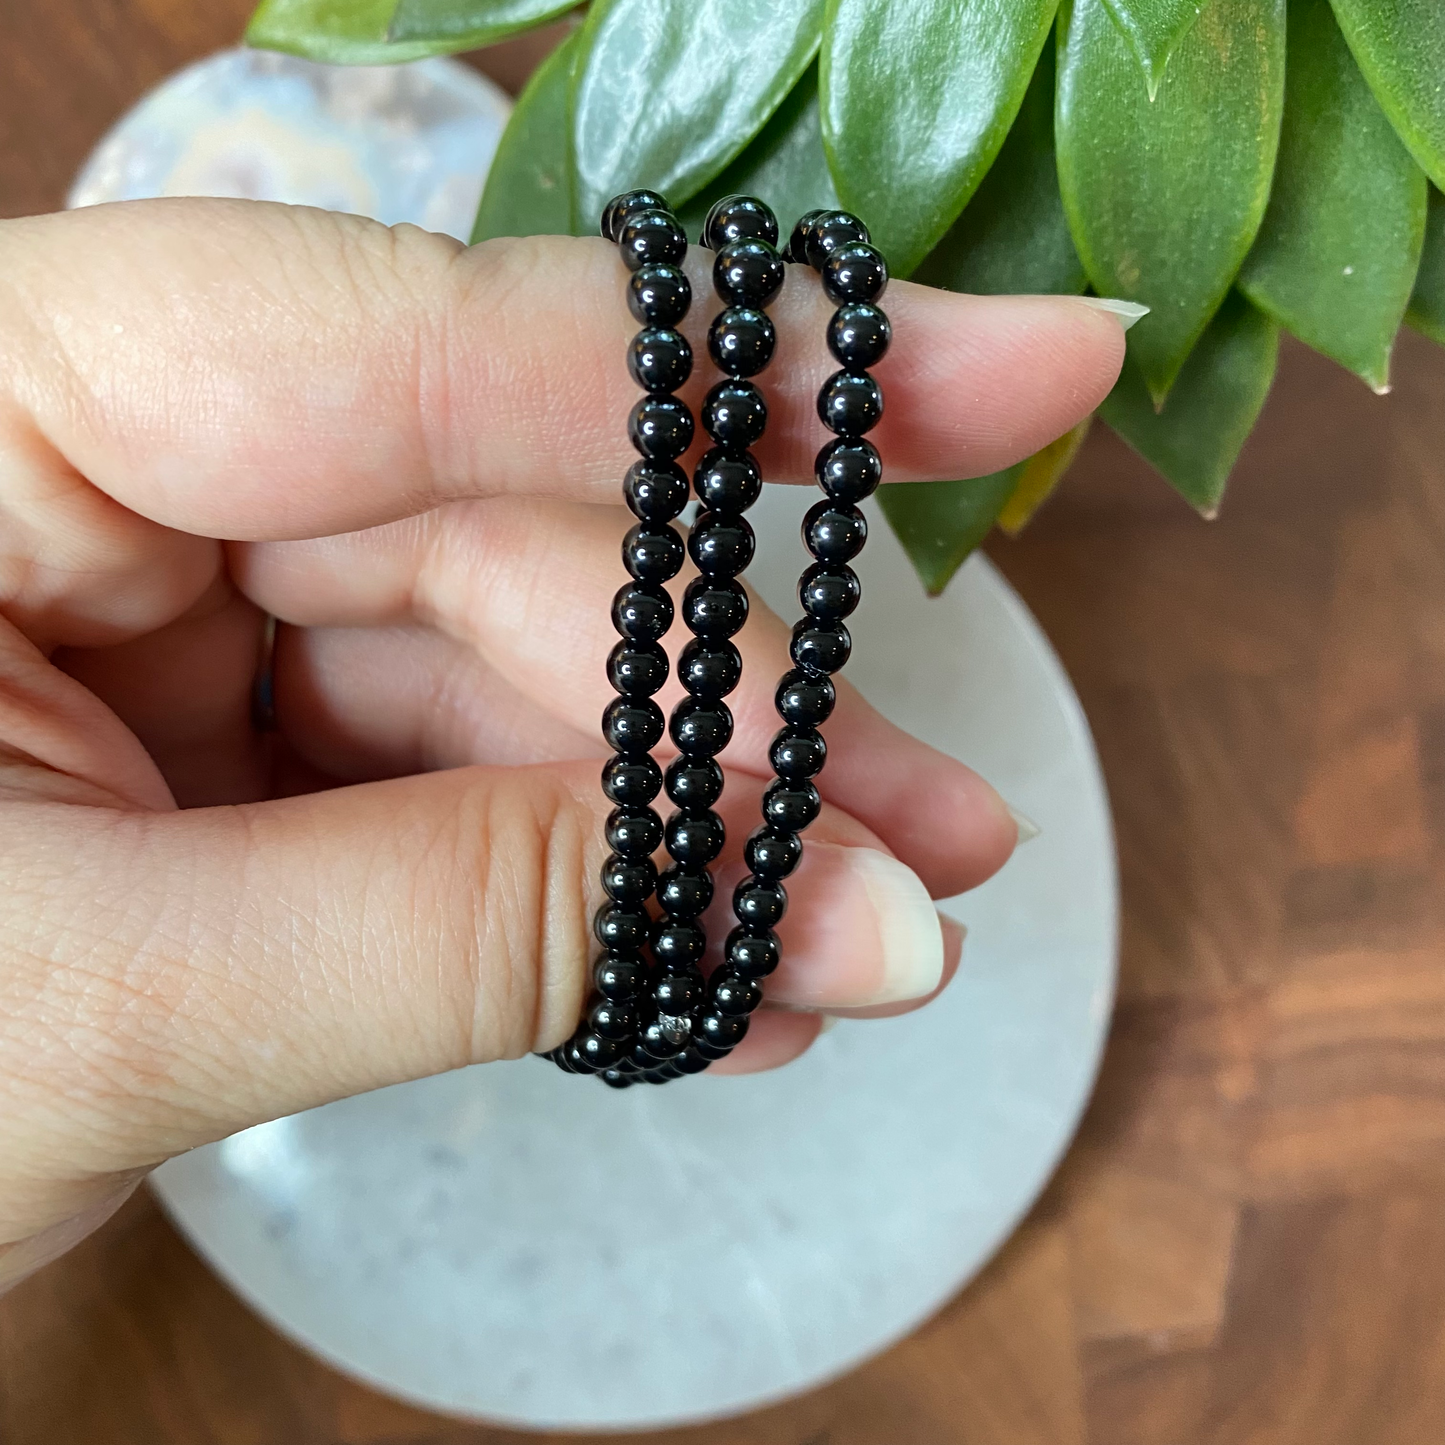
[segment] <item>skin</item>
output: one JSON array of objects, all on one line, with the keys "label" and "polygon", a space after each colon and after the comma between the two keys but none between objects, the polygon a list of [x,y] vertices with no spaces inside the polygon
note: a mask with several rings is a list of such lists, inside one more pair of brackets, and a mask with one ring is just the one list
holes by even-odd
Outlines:
[{"label": "skin", "polygon": [[[615,251],[600,240],[546,238],[463,247],[439,236],[300,208],[175,199],[0,223],[0,877],[0,1283],[14,1280],[83,1237],[161,1160],[249,1125],[366,1089],[553,1046],[569,1034],[584,997],[606,805],[597,785],[609,600],[620,577],[618,479],[631,458],[620,421],[637,395],[622,362],[631,332]],[[824,806],[796,880],[768,1004],[723,1073],[778,1066],[805,1050],[826,1013],[896,1012],[927,1000],[868,1007],[880,981],[880,923],[847,885],[849,848],[890,851],[938,898],[978,885],[1006,861],[1017,834],[1003,803],[980,777],[888,724],[843,681],[829,734]],[[1111,387],[1124,353],[1118,321],[1064,298],[968,298],[897,283],[887,293],[896,344],[877,371],[889,409],[875,436],[893,482],[983,474],[1026,456],[1089,413]],[[794,271],[774,308],[780,336],[761,462],[770,481],[807,481],[821,435],[811,401],[830,364],[821,341],[828,308],[812,275]],[[789,628],[755,600],[728,762],[726,879],[757,813]],[[266,611],[280,618],[275,661],[278,734],[257,734],[248,713]],[[709,257],[694,252],[691,341],[704,356]],[[957,965],[962,932],[946,925],[944,982]]]}]

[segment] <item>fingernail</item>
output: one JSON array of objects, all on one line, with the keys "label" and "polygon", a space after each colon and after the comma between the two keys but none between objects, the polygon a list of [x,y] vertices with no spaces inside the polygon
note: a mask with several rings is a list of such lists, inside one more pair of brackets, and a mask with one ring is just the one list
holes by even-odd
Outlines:
[{"label": "fingernail", "polygon": [[1127,331],[1151,311],[1148,306],[1118,298],[1080,296],[1072,299],[1095,310],[1108,313],[1117,317],[1123,330]]},{"label": "fingernail", "polygon": [[1016,846],[1020,846],[1039,836],[1042,830],[1040,826],[1026,815],[1012,805],[1005,802],[1008,813],[1015,823],[1017,830]]},{"label": "fingernail", "polygon": [[823,1014],[819,1031],[819,1035],[825,1034],[833,1029],[839,1021],[837,1015]]}]

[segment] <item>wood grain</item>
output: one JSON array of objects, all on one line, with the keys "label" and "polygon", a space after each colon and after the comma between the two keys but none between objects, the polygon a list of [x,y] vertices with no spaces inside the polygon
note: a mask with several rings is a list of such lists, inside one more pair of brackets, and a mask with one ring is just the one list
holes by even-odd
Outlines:
[{"label": "wood grain", "polygon": [[[1280,380],[1216,524],[1203,524],[1102,427],[1057,497],[1019,541],[990,547],[1064,656],[1097,735],[1117,813],[1125,908],[1121,1000],[1100,1083],[1076,1146],[1032,1218],[973,1286],[914,1336],[831,1387],[740,1421],[640,1438],[675,1445],[1442,1445],[1445,1426],[1445,353],[1407,337],[1396,360],[1397,391],[1383,400],[1302,347],[1287,346]],[[499,1445],[532,1437],[448,1421],[373,1394],[282,1341],[210,1274],[142,1195],[104,1231],[0,1303],[0,1441],[5,1445],[281,1445]],[[9,0],[1,28],[0,215],[51,209],[103,128],[157,78],[238,36],[248,6],[235,0]],[[490,62],[514,83],[531,56],[513,53]]]}]

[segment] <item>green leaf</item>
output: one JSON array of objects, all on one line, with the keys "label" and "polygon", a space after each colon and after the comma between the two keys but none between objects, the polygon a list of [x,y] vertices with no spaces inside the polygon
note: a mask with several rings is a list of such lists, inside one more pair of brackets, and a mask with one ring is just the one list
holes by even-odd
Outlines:
[{"label": "green leaf", "polygon": [[1429,190],[1429,201],[1425,241],[1417,277],[1406,318],[1411,326],[1439,344],[1445,345],[1445,197],[1432,185]]},{"label": "green leaf", "polygon": [[1283,105],[1285,46],[1285,0],[1212,0],[1178,45],[1153,102],[1125,39],[1101,0],[1064,0],[1056,117],[1060,188],[1074,238],[1089,278],[1099,293],[1146,303],[1152,312],[1129,332],[1129,349],[1156,400],[1161,402],[1227,291],[1260,225],[1268,200]]},{"label": "green leaf", "polygon": [[986,536],[1015,487],[1025,464],[1021,463],[994,474],[962,481],[888,484],[876,493],[881,509],[904,548],[930,596],[939,596],[961,565]]},{"label": "green leaf", "polygon": [[1445,6],[1438,0],[1332,0],[1336,16],[1358,64],[1389,119],[1419,165],[1438,186],[1445,187]]},{"label": "green leaf", "polygon": [[844,204],[863,218],[896,274],[908,275],[939,241],[979,184],[1003,144],[1049,30],[1056,0],[909,0],[905,3],[881,3],[877,0],[829,0],[820,62],[823,138],[836,186]]},{"label": "green leaf", "polygon": [[1017,537],[1055,489],[1072,464],[1092,427],[1094,419],[1092,413],[1072,429],[1036,453],[1025,463],[1015,487],[998,516],[998,527],[1011,537]]},{"label": "green leaf", "polygon": [[992,167],[956,222],[912,276],[915,281],[953,291],[975,294],[1078,294],[1087,282],[1071,237],[1059,192],[1053,134],[1055,64],[1054,46],[1046,44],[1015,121]]},{"label": "green leaf", "polygon": [[457,48],[434,40],[388,43],[388,32],[398,0],[262,0],[249,22],[244,38],[250,46],[282,51],[318,61],[340,64],[369,65],[405,62]]},{"label": "green leaf", "polygon": [[697,235],[711,203],[728,194],[746,194],[761,198],[776,212],[785,231],[793,219],[811,209],[834,208],[839,204],[823,151],[819,120],[817,67],[812,64],[751,144],[724,172],[677,212],[690,234]]},{"label": "green leaf", "polygon": [[1169,60],[1178,44],[1195,22],[1208,0],[1105,0],[1115,21],[1126,36],[1144,74],[1150,100],[1155,97]]},{"label": "green leaf", "polygon": [[1278,352],[1278,326],[1235,291],[1230,293],[1184,367],[1163,409],[1157,413],[1137,365],[1128,361],[1115,388],[1099,409],[1099,415],[1207,518],[1215,514],[1235,460],[1264,403],[1273,378]]},{"label": "green leaf", "polygon": [[473,243],[501,235],[568,234],[572,216],[569,145],[568,102],[574,65],[580,53],[580,31],[572,34],[539,66],[520,95],[491,164],[471,238]]},{"label": "green leaf", "polygon": [[466,49],[479,48],[555,19],[575,7],[576,0],[504,0],[394,0],[395,12],[390,24],[389,39],[395,42],[418,40],[446,42],[447,49]]},{"label": "green leaf", "polygon": [[1388,388],[1390,352],[1418,270],[1427,206],[1427,181],[1393,131],[1356,66],[1326,0],[1290,0],[1285,114],[1272,197],[1259,234],[1237,282],[1248,297],[1302,340],[1355,372],[1379,392]]},{"label": "green leaf", "polygon": [[654,187],[678,207],[720,173],[747,145],[794,86],[814,56],[821,29],[823,0],[595,0],[583,29],[585,55],[574,83],[572,113],[577,219],[593,221],[611,195],[635,186]]}]

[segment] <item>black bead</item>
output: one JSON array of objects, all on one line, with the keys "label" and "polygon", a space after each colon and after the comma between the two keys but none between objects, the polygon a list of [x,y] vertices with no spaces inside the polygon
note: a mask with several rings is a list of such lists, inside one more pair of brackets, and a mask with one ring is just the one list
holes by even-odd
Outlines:
[{"label": "black bead", "polygon": [[690,757],[684,754],[674,759],[667,768],[666,783],[669,798],[681,808],[698,811],[708,808],[720,797],[724,784],[724,776],[721,768],[712,757]]},{"label": "black bead", "polygon": [[745,1036],[748,1030],[749,1020],[746,1015],[723,1014],[710,1011],[701,1016],[694,1025],[694,1037],[716,1048],[734,1048]]},{"label": "black bead", "polygon": [[644,1082],[655,1085],[660,1085],[671,1081],[681,1076],[675,1066],[675,1060],[668,1060],[666,1063],[653,1070],[648,1071],[643,1077]]},{"label": "black bead", "polygon": [[622,556],[624,564],[633,577],[642,582],[663,582],[675,576],[680,569],[685,558],[685,546],[679,534],[672,527],[637,523],[626,534],[622,548]]},{"label": "black bead", "polygon": [[613,854],[605,860],[601,872],[601,884],[609,898],[621,905],[641,905],[652,895],[657,885],[657,871],[650,858],[626,858]]},{"label": "black bead", "polygon": [[666,720],[661,709],[652,699],[620,696],[611,700],[605,708],[602,721],[602,733],[609,746],[618,752],[632,754],[647,753],[661,738]]},{"label": "black bead", "polygon": [[744,846],[744,860],[758,877],[768,879],[785,878],[794,871],[802,857],[802,841],[795,833],[775,831],[765,827],[751,835]]},{"label": "black bead", "polygon": [[643,210],[669,210],[668,203],[659,193],[648,189],[635,189],[615,195],[604,208],[601,218],[600,231],[603,238],[615,242],[619,239],[622,227],[629,216]]},{"label": "black bead", "polygon": [[660,968],[664,970],[664,976],[654,988],[653,995],[661,1013],[677,1013],[685,1011],[683,1007],[669,1007],[664,1004],[663,993],[659,991],[667,974],[690,968],[701,960],[706,950],[707,941],[705,932],[698,924],[690,920],[670,916],[655,927],[653,942],[653,955]]},{"label": "black bead", "polygon": [[671,395],[648,395],[639,399],[630,413],[628,424],[629,439],[636,450],[650,459],[672,460],[687,450],[695,434],[692,414],[683,402]]},{"label": "black bead", "polygon": [[703,1057],[693,1045],[673,1059],[672,1066],[685,1076],[703,1072],[709,1067],[711,1060]]},{"label": "black bead", "polygon": [[701,572],[708,575],[732,577],[745,570],[754,557],[755,540],[751,526],[741,515],[704,511],[695,520],[689,534],[686,551]]},{"label": "black bead", "polygon": [[641,267],[629,278],[628,295],[629,309],[636,320],[643,325],[671,327],[677,325],[686,315],[691,303],[691,287],[686,273],[671,264],[655,264]]},{"label": "black bead", "polygon": [[651,921],[648,914],[606,903],[595,914],[593,922],[594,937],[609,951],[628,952],[642,948],[648,940],[651,930]]},{"label": "black bead", "polygon": [[685,337],[672,328],[646,327],[637,333],[630,344],[627,357],[629,371],[635,383],[648,392],[662,394],[674,392],[686,382],[692,372],[692,350]]},{"label": "black bead", "polygon": [[757,933],[738,926],[729,933],[725,947],[726,965],[740,976],[753,979],[765,977],[775,971],[780,960],[780,948],[776,936],[770,931]]},{"label": "black bead", "polygon": [[617,1063],[627,1049],[623,1041],[605,1038],[589,1030],[579,1034],[568,1047],[568,1057],[575,1067],[580,1063],[582,1071],[598,1072]]},{"label": "black bead", "polygon": [[854,241],[835,247],[824,262],[820,272],[824,291],[836,306],[874,302],[884,293],[888,280],[888,269],[882,254],[867,242]]},{"label": "black bead", "polygon": [[745,307],[730,307],[721,312],[712,323],[708,335],[709,354],[717,368],[730,376],[741,378],[753,376],[764,369],[772,358],[776,342],[776,330],[770,318],[761,310]]},{"label": "black bead", "polygon": [[627,1001],[616,1001],[604,999],[593,1006],[588,1015],[588,1027],[604,1039],[631,1042],[640,1026],[640,1014],[634,1003]]},{"label": "black bead", "polygon": [[693,1053],[709,1062],[714,1062],[727,1057],[732,1051],[731,1046],[715,1046],[701,1039],[694,1037],[688,1052]]},{"label": "black bead", "polygon": [[834,685],[826,674],[798,668],[787,672],[780,680],[775,693],[775,707],[785,723],[798,726],[815,726],[827,720],[834,708],[836,697]]},{"label": "black bead", "polygon": [[691,757],[713,757],[727,746],[733,731],[732,715],[726,704],[719,700],[705,700],[688,696],[677,704],[668,722],[669,735],[681,752]]},{"label": "black bead", "polygon": [[732,902],[734,914],[740,925],[758,931],[776,926],[786,912],[788,899],[785,889],[778,883],[748,876],[738,884],[734,891]]},{"label": "black bead", "polygon": [[858,439],[840,439],[825,446],[815,459],[815,475],[819,484],[833,501],[840,504],[855,504],[873,493],[881,481],[882,475],[881,459],[872,444]]},{"label": "black bead", "polygon": [[644,266],[660,264],[680,265],[687,252],[686,234],[671,213],[658,209],[640,209],[631,213],[621,224],[618,241],[620,254],[628,269],[635,272]]},{"label": "black bead", "polygon": [[674,1016],[690,1014],[702,1004],[706,994],[706,986],[701,974],[695,967],[685,966],[681,969],[664,974],[658,979],[653,992],[653,1001],[659,1013]]},{"label": "black bead", "polygon": [[693,483],[697,495],[706,509],[726,513],[740,513],[752,505],[760,495],[762,483],[761,474],[756,462],[747,451],[733,452],[715,446],[705,453],[695,469]]},{"label": "black bead", "polygon": [[785,267],[772,245],[764,241],[748,239],[730,243],[718,252],[713,265],[714,287],[721,300],[728,306],[765,307],[777,295],[785,278]]},{"label": "black bead", "polygon": [[669,853],[679,863],[692,868],[704,867],[715,859],[721,851],[726,839],[725,828],[721,819],[711,811],[681,810],[670,815],[665,828],[665,837]]},{"label": "black bead", "polygon": [[834,313],[827,326],[827,343],[831,353],[846,370],[859,371],[875,365],[887,352],[891,339],[891,325],[883,311],[867,302],[840,306]]},{"label": "black bead", "polygon": [[671,624],[674,610],[671,598],[664,588],[635,582],[624,585],[614,596],[611,615],[614,628],[625,638],[635,641],[655,641],[667,631]]},{"label": "black bead", "polygon": [[705,397],[700,414],[704,428],[717,444],[733,450],[744,450],[761,437],[767,423],[767,407],[761,391],[750,380],[728,379],[714,384]]},{"label": "black bead", "polygon": [[714,639],[731,637],[745,624],[748,613],[748,601],[745,589],[735,580],[698,577],[689,584],[684,594],[682,609],[685,624],[696,636]]},{"label": "black bead", "polygon": [[664,1015],[651,1021],[641,1030],[633,1057],[640,1063],[646,1062],[652,1065],[676,1056],[689,1042],[687,1019],[678,1016]]},{"label": "black bead", "polygon": [[663,823],[652,809],[630,809],[616,808],[609,814],[606,825],[606,841],[612,850],[626,858],[645,858],[654,853],[663,841]]},{"label": "black bead", "polygon": [[790,782],[775,780],[765,791],[762,802],[763,820],[772,830],[782,832],[800,832],[815,820],[821,808],[821,799],[817,789],[810,781]]},{"label": "black bead", "polygon": [[656,895],[660,906],[669,917],[689,919],[701,916],[711,903],[714,891],[713,879],[705,867],[692,867],[674,863],[661,874],[656,886]]},{"label": "black bead", "polygon": [[843,622],[821,623],[809,618],[804,618],[794,625],[789,653],[795,663],[801,668],[830,673],[840,670],[847,663],[851,650],[851,636]]},{"label": "black bead", "polygon": [[609,759],[602,771],[603,792],[615,805],[635,808],[647,806],[656,797],[662,783],[662,775],[658,764],[649,756],[643,754],[630,757],[620,756]]},{"label": "black bead", "polygon": [[604,954],[596,962],[593,969],[594,986],[600,995],[611,1000],[624,1001],[636,999],[647,984],[647,971],[639,958],[624,955]]},{"label": "black bead", "polygon": [[666,523],[678,515],[688,500],[688,483],[686,474],[675,462],[660,460],[640,460],[632,464],[624,478],[623,493],[627,506],[640,519],[656,524]]},{"label": "black bead", "polygon": [[818,562],[843,563],[852,559],[865,545],[867,537],[867,523],[863,514],[855,507],[826,500],[817,503],[806,513],[801,533],[806,546]]},{"label": "black bead", "polygon": [[760,1004],[763,997],[763,990],[756,980],[725,967],[715,972],[709,981],[709,992],[712,1009],[719,1014],[728,1015],[751,1014]]},{"label": "black bead", "polygon": [[732,692],[740,680],[742,663],[736,647],[726,640],[709,640],[695,638],[684,647],[678,663],[678,676],[685,689],[693,696],[713,700],[721,698]]},{"label": "black bead", "polygon": [[762,201],[746,195],[728,195],[715,202],[708,212],[701,233],[701,244],[717,252],[730,243],[745,239],[762,240],[775,247],[779,233],[778,221],[772,210]]},{"label": "black bead", "polygon": [[775,773],[780,777],[790,781],[810,779],[822,771],[826,758],[826,745],[821,734],[809,727],[796,728],[786,726],[776,734],[770,746],[769,759]]},{"label": "black bead", "polygon": [[868,229],[861,220],[845,211],[832,210],[815,215],[809,227],[805,242],[805,260],[815,269],[820,270],[831,253],[839,247],[852,242],[870,242]]},{"label": "black bead", "polygon": [[552,1062],[565,1073],[574,1073],[575,1071],[568,1057],[568,1044],[565,1044],[541,1056]]},{"label": "black bead", "polygon": [[598,1076],[608,1086],[618,1090],[626,1089],[632,1086],[635,1077],[616,1068],[603,1070]]},{"label": "black bead", "polygon": [[881,389],[872,375],[838,371],[825,382],[818,395],[817,409],[820,420],[837,435],[852,438],[860,437],[875,426],[883,415],[883,399]]},{"label": "black bead", "polygon": [[639,697],[647,697],[657,692],[667,680],[670,668],[666,652],[656,642],[640,642],[623,639],[614,646],[607,659],[607,677],[614,690],[619,693]]},{"label": "black bead", "polygon": [[822,217],[829,213],[823,209],[813,209],[801,216],[793,227],[784,255],[786,260],[793,263],[802,264],[807,262],[807,242],[813,226]]},{"label": "black bead", "polygon": [[847,617],[857,606],[861,596],[861,586],[855,573],[847,566],[816,563],[804,571],[799,581],[799,596],[801,604],[810,617],[822,622],[835,622]]}]

